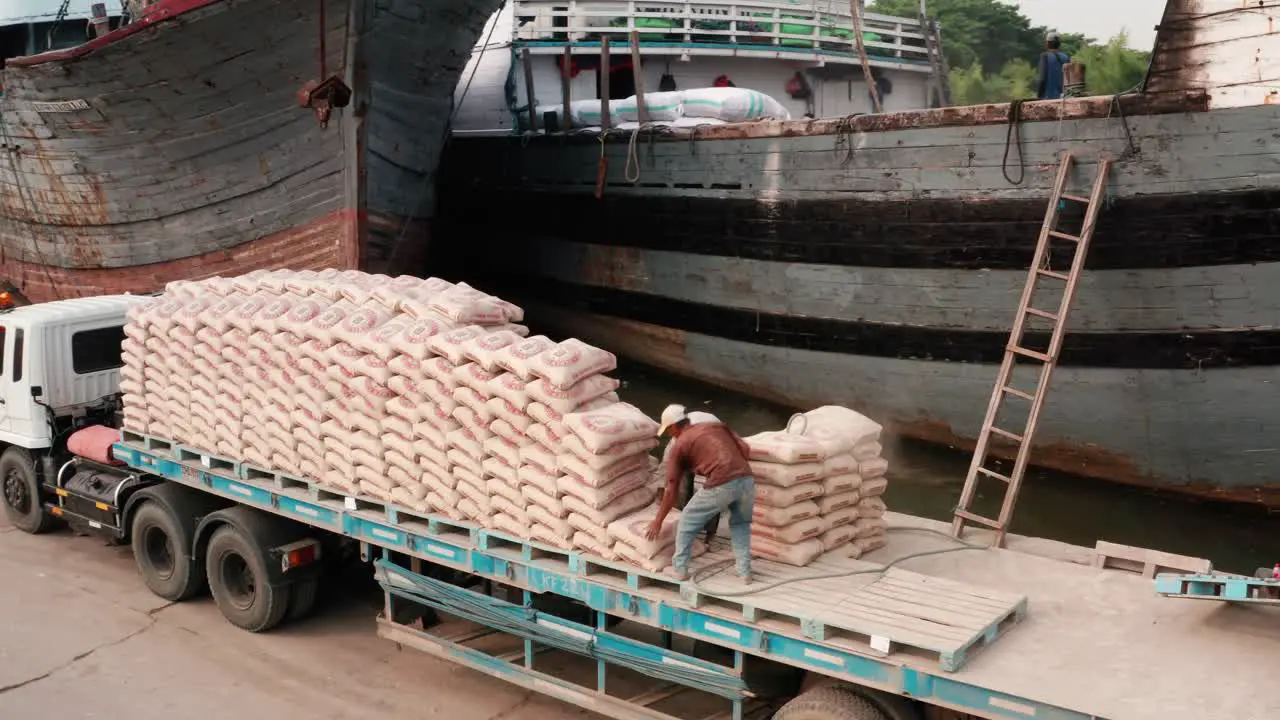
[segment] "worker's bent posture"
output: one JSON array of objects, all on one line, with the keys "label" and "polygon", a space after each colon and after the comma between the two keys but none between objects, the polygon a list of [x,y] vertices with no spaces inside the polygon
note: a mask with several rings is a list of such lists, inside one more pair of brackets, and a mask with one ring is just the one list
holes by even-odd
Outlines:
[{"label": "worker's bent posture", "polygon": [[754,481],[747,458],[749,450],[745,442],[722,422],[708,422],[692,425],[682,406],[674,405],[664,410],[658,434],[660,438],[670,433],[672,437],[666,470],[666,485],[661,505],[646,534],[652,539],[657,536],[666,517],[675,503],[683,473],[690,471],[705,478],[703,486],[689,501],[681,514],[677,530],[675,551],[672,563],[675,576],[682,580],[688,577],[692,544],[697,534],[713,516],[728,510],[731,538],[738,574],[745,583],[751,580],[750,532],[754,499]]}]

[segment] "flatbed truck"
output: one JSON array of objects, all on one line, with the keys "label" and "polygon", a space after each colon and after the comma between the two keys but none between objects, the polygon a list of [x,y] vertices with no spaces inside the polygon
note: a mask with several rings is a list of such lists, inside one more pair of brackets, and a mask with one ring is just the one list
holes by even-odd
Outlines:
[{"label": "flatbed truck", "polygon": [[[1038,622],[1024,594],[978,587],[938,574],[924,575],[850,559],[799,570],[769,565],[761,571],[759,590],[736,591],[711,579],[685,583],[580,553],[540,545],[468,523],[332,491],[316,484],[157,437],[111,429],[119,427],[119,344],[127,308],[143,299],[126,296],[60,301],[0,313],[0,475],[5,513],[16,528],[41,533],[57,522],[131,546],[142,581],[158,596],[176,602],[209,591],[227,621],[253,633],[303,619],[312,611],[324,563],[348,551],[371,563],[385,596],[377,632],[385,638],[617,719],[776,717],[780,720],[915,720],[966,717],[1064,720],[1191,717],[1211,686],[1193,673],[1170,681],[1150,711],[1128,712],[1128,699],[1153,689],[1119,686],[1095,660],[1109,658],[1131,666],[1179,652],[1219,653],[1218,638],[1160,648],[1150,657],[1108,647],[1094,659],[1087,643],[1043,649],[1043,634],[1061,635],[1059,624]],[[1207,697],[1223,718],[1267,717],[1271,701],[1243,696],[1231,685],[1261,680],[1244,671]],[[1082,568],[1041,553],[1015,558],[1021,575],[1040,579],[1055,594],[1065,594]],[[949,567],[969,562],[986,577],[1015,550],[950,554]],[[1280,648],[1271,640],[1240,654],[1241,668]],[[1071,626],[1080,633],[1097,632],[1087,602]],[[932,531],[919,520],[895,515],[894,529]],[[1132,606],[1141,599],[1126,577],[1116,592]],[[915,548],[922,563],[937,562],[946,549]]]}]

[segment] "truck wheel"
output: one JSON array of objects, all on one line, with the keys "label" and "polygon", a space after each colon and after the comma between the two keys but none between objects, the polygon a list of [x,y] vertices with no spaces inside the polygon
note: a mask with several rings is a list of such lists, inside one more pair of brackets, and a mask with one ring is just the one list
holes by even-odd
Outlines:
[{"label": "truck wheel", "polygon": [[130,535],[132,550],[141,575],[147,587],[158,596],[174,602],[188,599],[198,594],[204,589],[206,581],[203,562],[194,562],[189,558],[187,549],[192,546],[192,539],[181,523],[161,504],[153,501],[143,504],[134,515]]},{"label": "truck wheel", "polygon": [[317,601],[319,590],[319,576],[315,576],[293,583],[290,588],[289,606],[286,615],[286,621],[291,622],[305,618],[313,611]]},{"label": "truck wheel", "polygon": [[206,557],[207,577],[212,594],[223,616],[234,625],[251,632],[263,632],[277,625],[284,616],[289,606],[290,587],[286,585],[274,586],[269,582],[269,574],[253,544],[233,526],[226,525],[217,529],[209,540]]},{"label": "truck wheel", "polygon": [[2,497],[6,516],[15,527],[30,534],[39,534],[52,529],[55,519],[43,510],[35,464],[29,452],[20,447],[10,447],[0,454],[0,493]]},{"label": "truck wheel", "polygon": [[887,716],[871,702],[861,697],[850,689],[839,687],[819,687],[802,694],[787,703],[773,716],[773,720],[888,720]]}]

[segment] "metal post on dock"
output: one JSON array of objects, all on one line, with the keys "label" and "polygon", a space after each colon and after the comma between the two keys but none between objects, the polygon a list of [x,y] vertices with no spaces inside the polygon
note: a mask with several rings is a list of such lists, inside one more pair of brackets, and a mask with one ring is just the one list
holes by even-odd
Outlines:
[{"label": "metal post on dock", "polygon": [[645,93],[641,65],[641,57],[639,43],[639,31],[632,30],[630,34],[630,46],[633,65],[632,69],[636,95],[639,121],[643,125],[651,122],[645,99]]},{"label": "metal post on dock", "polygon": [[521,60],[523,67],[526,90],[530,128],[531,132],[537,133],[538,129],[536,106],[534,94],[534,84],[533,73],[530,58],[530,52],[528,48],[523,48],[521,55]]}]

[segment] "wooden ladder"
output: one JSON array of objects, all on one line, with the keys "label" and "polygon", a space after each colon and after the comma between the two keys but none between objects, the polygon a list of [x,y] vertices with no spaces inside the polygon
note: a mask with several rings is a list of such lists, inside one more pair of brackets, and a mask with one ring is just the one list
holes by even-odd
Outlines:
[{"label": "wooden ladder", "polygon": [[951,105],[951,100],[949,90],[949,67],[945,57],[937,22],[922,14],[919,18],[922,33],[924,38],[925,48],[929,58],[931,73],[931,100],[936,99],[937,107],[947,107]]},{"label": "wooden ladder", "polygon": [[[1010,335],[953,522],[952,534],[960,538],[966,521],[994,529],[996,547],[1002,547],[1028,462],[1031,446],[1052,374],[1062,346],[1068,316],[1105,192],[1111,161],[1101,157],[1089,198],[1069,194],[1065,190],[1074,162],[1073,153],[1063,152],[1046,214]],[[1006,485],[999,518],[994,520],[972,512],[971,505],[976,496],[979,479],[985,475]],[[985,466],[992,434],[1014,443],[1017,449],[1012,474],[1006,476]],[[1025,426],[1020,433],[995,426],[1001,409],[1008,398],[1030,403]],[[1030,350],[1023,343],[1028,319],[1034,317],[1053,324],[1047,351]],[[1085,210],[1083,228],[1078,236],[1060,231],[1057,226],[1063,202],[1083,203]],[[1032,307],[1038,283],[1042,281],[1061,283],[1061,300],[1055,312]],[[1030,392],[1012,386],[1014,371],[1018,360],[1040,364],[1036,387]],[[1056,240],[1074,245],[1070,270],[1064,273],[1049,269],[1051,245]]]}]

